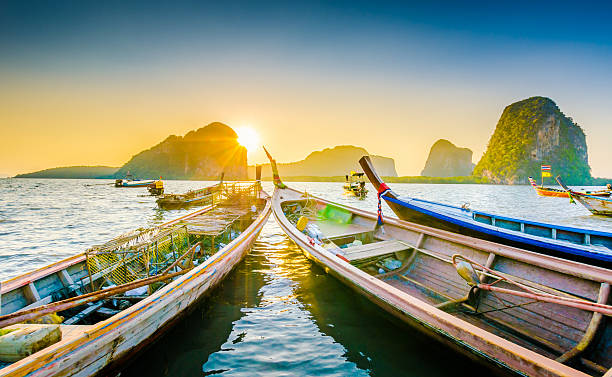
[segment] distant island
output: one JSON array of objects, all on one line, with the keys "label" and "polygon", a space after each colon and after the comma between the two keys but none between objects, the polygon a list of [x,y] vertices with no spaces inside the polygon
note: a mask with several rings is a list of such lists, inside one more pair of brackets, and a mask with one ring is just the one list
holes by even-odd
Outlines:
[{"label": "distant island", "polygon": [[188,133],[184,137],[171,135],[160,143],[135,155],[125,164],[121,168],[102,166],[78,166],[47,169],[31,173],[17,175],[15,178],[87,178],[112,179],[125,177],[128,173],[137,178],[146,179],[161,177],[165,179],[205,180],[212,179],[217,180],[223,171],[226,179],[237,180],[247,179],[247,171],[246,149],[237,142],[238,137],[232,128],[222,123],[215,122],[206,126]]},{"label": "distant island", "polygon": [[[389,182],[420,183],[462,183],[527,184],[527,176],[539,177],[541,164],[552,165],[553,175],[560,174],[569,185],[604,185],[612,181],[606,178],[593,178],[589,164],[585,134],[580,126],[561,111],[554,101],[545,97],[532,97],[514,103],[506,107],[502,113],[484,154],[474,167],[471,149],[458,147],[446,139],[440,139],[433,144],[421,176],[398,176],[393,158],[371,155],[365,148],[348,145],[342,145],[313,152],[300,161],[286,163],[278,162],[280,175],[287,181],[342,181],[350,171],[361,171],[357,161],[364,155],[370,155],[378,172]],[[47,169],[27,174],[19,174],[15,178],[123,178],[128,172],[141,179],[149,179],[161,176],[165,179],[206,180],[218,178],[222,171],[228,180],[238,180],[255,177],[254,166],[247,166],[246,149],[237,143],[237,135],[231,127],[219,122],[213,122],[206,126],[188,133],[184,137],[171,135],[160,143],[135,155],[120,168],[104,166],[76,166]],[[270,179],[271,173],[268,163],[263,168],[263,179]]]},{"label": "distant island", "polygon": [[121,178],[130,173],[137,177],[144,178],[152,178],[161,176],[166,179],[199,180],[218,179],[223,171],[227,180],[243,180],[247,178],[247,150],[237,142],[238,136],[232,128],[220,122],[213,122],[204,127],[189,132],[183,137],[172,135],[151,148],[135,155],[115,173],[115,177]]},{"label": "distant island", "polygon": [[[344,181],[344,176],[352,171],[362,171],[358,162],[361,157],[365,155],[370,155],[374,164],[381,175],[386,176],[397,177],[394,160],[391,158],[373,155],[371,155],[363,148],[350,145],[342,145],[318,151],[312,152],[303,160],[287,163],[278,163],[279,173],[283,179],[288,180],[297,177],[303,178],[308,176],[312,179],[327,177],[341,177]],[[271,177],[270,163],[263,166],[263,177]],[[254,177],[254,166],[249,166],[249,176]]]},{"label": "distant island", "polygon": [[475,165],[472,162],[472,151],[467,148],[461,148],[456,146],[448,140],[440,139],[434,143],[431,149],[423,171],[421,172],[421,176],[430,177],[446,177],[471,176]]},{"label": "distant island", "polygon": [[594,182],[588,160],[586,137],[581,127],[570,118],[566,116],[550,98],[542,97],[532,97],[507,106],[501,116],[484,154],[474,170],[474,176],[486,178],[492,183],[509,184],[526,184],[528,176],[539,177],[542,164],[551,165],[553,175],[561,174],[567,184],[586,184]]},{"label": "distant island", "polygon": [[30,173],[17,175],[15,178],[52,178],[75,179],[89,179],[108,178],[113,177],[119,168],[118,167],[100,166],[73,166],[69,167],[64,167],[52,168]]}]

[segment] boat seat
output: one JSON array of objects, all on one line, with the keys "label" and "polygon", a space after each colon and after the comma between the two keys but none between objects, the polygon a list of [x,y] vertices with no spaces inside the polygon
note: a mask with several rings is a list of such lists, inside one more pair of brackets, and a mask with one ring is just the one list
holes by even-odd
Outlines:
[{"label": "boat seat", "polygon": [[318,220],[314,222],[319,228],[325,237],[331,240],[354,236],[367,233],[373,232],[373,229],[361,225],[355,224],[342,224],[329,220]]},{"label": "boat seat", "polygon": [[344,257],[351,261],[351,262],[359,260],[372,258],[395,253],[401,251],[411,249],[411,246],[401,241],[395,240],[388,240],[386,241],[381,241],[362,245],[349,247],[342,250],[345,252]]}]

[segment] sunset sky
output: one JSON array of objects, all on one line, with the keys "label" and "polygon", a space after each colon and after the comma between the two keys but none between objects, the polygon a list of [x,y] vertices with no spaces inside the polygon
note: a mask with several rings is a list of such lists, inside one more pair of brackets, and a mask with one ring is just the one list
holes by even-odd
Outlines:
[{"label": "sunset sky", "polygon": [[[612,21],[611,6],[585,2],[473,2],[469,5],[421,1],[411,5],[368,1],[333,2],[326,5],[294,2],[150,2],[99,1],[1,1],[0,12],[0,176],[70,165],[122,165],[134,154],[165,139],[170,134],[182,135],[216,120],[236,128],[250,126],[280,162],[300,160],[312,151],[343,144],[362,146],[372,153],[394,158],[399,175],[419,175],[432,144],[441,137],[474,151],[474,163],[480,158],[505,105],[537,94],[551,98],[586,131],[592,175],[612,177]],[[249,163],[265,162],[264,152],[249,153]]]}]

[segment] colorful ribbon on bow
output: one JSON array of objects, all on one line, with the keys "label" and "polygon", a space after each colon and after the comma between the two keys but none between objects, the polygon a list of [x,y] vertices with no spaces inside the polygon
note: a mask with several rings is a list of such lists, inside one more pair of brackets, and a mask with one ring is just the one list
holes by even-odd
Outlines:
[{"label": "colorful ribbon on bow", "polygon": [[377,193],[378,199],[377,222],[379,226],[384,224],[383,218],[381,201],[381,197],[386,194],[392,190],[385,184],[387,183],[382,183],[379,188]]}]

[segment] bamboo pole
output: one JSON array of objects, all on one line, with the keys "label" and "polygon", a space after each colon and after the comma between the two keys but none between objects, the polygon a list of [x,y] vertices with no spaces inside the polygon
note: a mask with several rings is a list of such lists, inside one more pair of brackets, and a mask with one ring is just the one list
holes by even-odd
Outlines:
[{"label": "bamboo pole", "polygon": [[194,252],[196,248],[199,243],[198,243],[188,250],[181,256],[176,260],[168,267],[161,273],[164,274],[165,274],[172,270],[175,266],[189,254]]},{"label": "bamboo pole", "polygon": [[90,284],[91,293],[92,292],[94,292],[94,288],[92,276],[90,267],[89,262],[89,254],[90,253],[86,252],[86,265],[88,273]]},{"label": "bamboo pole", "polygon": [[190,270],[188,269],[180,271],[138,280],[128,283],[94,292],[85,294],[68,299],[26,310],[19,311],[6,315],[0,316],[0,328],[40,317],[49,314],[62,311],[88,303],[93,301],[97,301],[107,297],[146,285],[165,280],[184,274]]},{"label": "bamboo pole", "polygon": [[543,293],[535,293],[519,291],[483,284],[474,285],[480,289],[494,292],[503,293],[536,300],[539,301],[558,304],[593,312],[600,313],[607,316],[612,316],[612,306],[596,303],[589,302],[582,300],[571,299],[562,297],[556,297],[556,296]]}]

